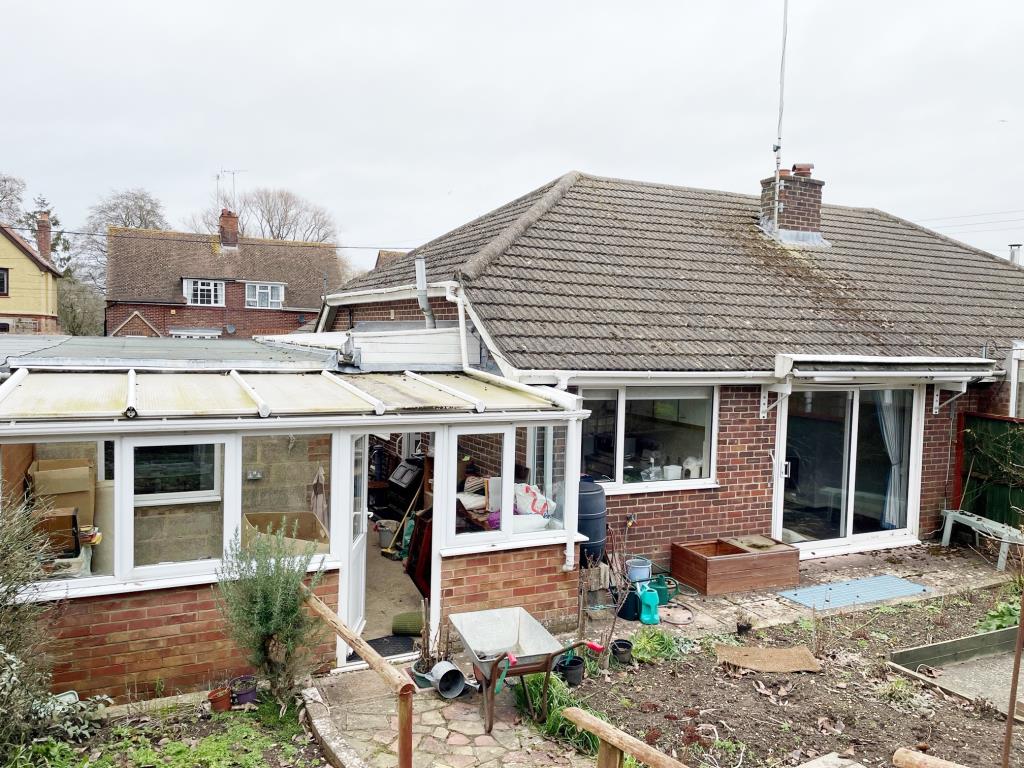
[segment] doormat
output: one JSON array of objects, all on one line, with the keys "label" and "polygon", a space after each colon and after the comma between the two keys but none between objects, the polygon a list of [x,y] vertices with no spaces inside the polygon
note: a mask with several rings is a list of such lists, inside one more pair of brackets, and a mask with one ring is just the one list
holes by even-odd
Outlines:
[{"label": "doormat", "polygon": [[929,592],[928,588],[905,579],[889,575],[836,582],[792,590],[778,591],[778,595],[799,604],[818,610],[846,607],[853,605],[879,602]]},{"label": "doormat", "polygon": [[785,648],[776,648],[753,646],[731,646],[717,643],[714,647],[718,663],[724,663],[745,669],[769,673],[820,672],[821,668],[820,663],[816,660],[807,646],[803,645]]},{"label": "doormat", "polygon": [[[367,641],[367,644],[382,656],[387,657],[410,653],[414,650],[414,637],[408,636],[391,635]],[[347,659],[350,663],[362,659],[355,653],[350,653]]]}]

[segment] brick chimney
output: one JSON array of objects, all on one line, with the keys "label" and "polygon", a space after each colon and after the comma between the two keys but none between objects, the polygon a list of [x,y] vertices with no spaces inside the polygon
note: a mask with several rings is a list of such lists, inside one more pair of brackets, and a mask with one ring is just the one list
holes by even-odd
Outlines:
[{"label": "brick chimney", "polygon": [[42,211],[37,214],[35,236],[37,247],[37,251],[42,259],[49,261],[51,253],[51,239],[52,235],[51,224],[48,212]]},{"label": "brick chimney", "polygon": [[780,171],[779,185],[777,231],[775,224],[775,178],[771,176],[761,181],[760,225],[767,232],[783,242],[798,243],[813,245],[828,245],[821,236],[821,209],[823,180],[812,178],[813,163],[797,163],[789,170]]},{"label": "brick chimney", "polygon": [[220,212],[219,225],[219,230],[220,242],[223,247],[237,247],[238,243],[239,228],[238,223],[238,215],[225,208]]}]

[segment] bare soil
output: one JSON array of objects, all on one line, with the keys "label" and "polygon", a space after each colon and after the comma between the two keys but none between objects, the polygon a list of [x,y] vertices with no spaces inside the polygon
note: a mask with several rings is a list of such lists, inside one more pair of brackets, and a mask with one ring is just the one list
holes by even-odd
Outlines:
[{"label": "bare soil", "polygon": [[[986,702],[968,702],[891,673],[884,664],[889,651],[972,634],[976,622],[1000,599],[1000,590],[986,590],[775,627],[740,638],[733,636],[705,639],[679,660],[626,668],[613,666],[608,678],[586,679],[577,694],[617,726],[693,767],[794,766],[831,751],[852,757],[867,766],[889,766],[893,751],[903,745],[975,768],[999,766],[1005,719]],[[808,645],[823,664],[821,673],[769,674],[726,669],[716,663],[712,644],[719,641],[770,646]],[[1024,767],[1024,735],[1017,735],[1010,764]]]}]

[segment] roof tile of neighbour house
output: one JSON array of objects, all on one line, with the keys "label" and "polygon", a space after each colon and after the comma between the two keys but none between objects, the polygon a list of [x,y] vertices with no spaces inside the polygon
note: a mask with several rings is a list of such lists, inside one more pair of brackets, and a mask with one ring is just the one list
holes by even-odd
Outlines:
[{"label": "roof tile of neighbour house", "polygon": [[24,238],[11,227],[0,225],[0,233],[16,246],[21,251],[38,267],[42,270],[47,271],[58,277],[63,275],[50,260],[42,257],[36,249]]},{"label": "roof tile of neighbour house", "polygon": [[327,286],[337,284],[342,278],[342,267],[334,245],[241,237],[236,248],[223,248],[217,235],[110,227],[108,231],[107,296],[108,301],[139,302],[184,303],[182,278],[203,278],[286,283],[285,306],[306,309],[319,308],[326,278]]},{"label": "roof tile of neighbour house", "polygon": [[771,370],[776,353],[883,355],[980,356],[984,344],[996,342],[1004,353],[1012,340],[1024,337],[1024,270],[1006,261],[879,210],[826,205],[821,209],[822,233],[831,247],[791,247],[766,236],[757,225],[760,210],[757,196],[571,174],[420,247],[399,260],[352,281],[344,290],[412,284],[415,255],[424,254],[431,283],[460,276],[471,304],[500,351],[518,369],[571,370]]}]

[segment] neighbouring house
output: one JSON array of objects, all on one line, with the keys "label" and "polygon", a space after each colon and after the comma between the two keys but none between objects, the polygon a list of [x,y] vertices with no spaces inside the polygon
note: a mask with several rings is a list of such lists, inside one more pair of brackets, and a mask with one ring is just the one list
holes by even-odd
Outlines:
[{"label": "neighbouring house", "polygon": [[300,329],[316,316],[326,287],[343,279],[342,263],[333,244],[262,239],[239,236],[238,216],[227,209],[221,211],[218,235],[112,227],[108,229],[106,335],[191,338],[249,338],[255,335],[287,333]]},{"label": "neighbouring house", "polygon": [[57,281],[62,274],[51,261],[51,226],[48,214],[44,212],[37,215],[35,248],[12,228],[0,224],[0,333],[39,334],[51,334],[59,332],[57,304]]}]

